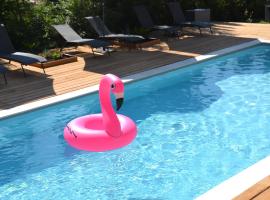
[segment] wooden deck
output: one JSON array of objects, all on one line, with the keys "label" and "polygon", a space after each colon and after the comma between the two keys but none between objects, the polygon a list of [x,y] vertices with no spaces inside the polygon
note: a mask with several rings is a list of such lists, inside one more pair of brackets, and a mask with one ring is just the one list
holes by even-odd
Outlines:
[{"label": "wooden deck", "polygon": [[234,200],[269,200],[270,198],[270,176],[269,176],[265,178],[252,187],[247,190],[238,196],[239,197],[234,198]]},{"label": "wooden deck", "polygon": [[[26,103],[77,90],[83,88],[98,84],[101,76],[107,73],[112,73],[121,77],[161,66],[190,58],[213,51],[250,41],[256,38],[270,39],[270,24],[256,24],[234,23],[216,23],[214,29],[215,35],[205,35],[201,37],[197,35],[188,34],[185,37],[166,40],[159,45],[147,49],[130,51],[124,50],[115,52],[110,56],[104,55],[94,58],[90,56],[86,58],[79,58],[78,62],[49,68],[46,69],[47,76],[43,74],[41,69],[29,66],[27,68],[28,77],[24,78],[22,73],[19,67],[10,66],[11,71],[7,73],[8,85],[4,86],[0,76],[0,110],[6,109],[21,105]],[[267,178],[236,198],[237,200],[248,199],[270,199],[270,177]]]},{"label": "wooden deck", "polygon": [[163,42],[162,45],[163,50],[152,48],[142,50],[122,51],[113,52],[110,56],[104,55],[94,58],[90,55],[86,58],[79,58],[78,62],[52,67],[46,69],[46,75],[45,77],[41,69],[29,66],[26,66],[28,77],[24,78],[22,73],[19,67],[10,66],[10,68],[15,70],[8,73],[7,77],[8,81],[8,85],[0,84],[0,109],[5,109],[24,104],[33,101],[69,92],[97,84],[102,74],[111,73],[122,77],[139,72],[179,61],[194,57],[209,52],[245,42],[250,41],[248,38],[240,38],[228,36],[210,36],[198,37],[199,36],[181,39],[174,39],[170,41]]},{"label": "wooden deck", "polygon": [[[155,45],[154,47],[141,50],[122,50],[112,53],[111,56],[104,55],[93,58],[90,53],[87,58],[79,58],[78,62],[49,68],[46,69],[46,76],[43,74],[41,69],[29,66],[26,67],[29,76],[24,78],[19,67],[9,66],[12,71],[8,72],[7,76],[8,80],[8,84],[6,87],[0,79],[0,110],[10,108],[30,102],[69,92],[97,84],[102,74],[111,73],[115,74],[121,77],[175,62],[180,61],[213,51],[252,40],[252,38],[258,37],[258,31],[253,31],[262,27],[265,29],[264,34],[270,27],[270,25],[256,25],[229,23],[216,24],[215,35],[205,35],[201,37],[195,34],[187,34],[185,37],[166,40],[159,45]],[[249,36],[245,30],[251,31]],[[246,33],[242,35],[239,33]],[[256,26],[254,29],[252,26]]]}]

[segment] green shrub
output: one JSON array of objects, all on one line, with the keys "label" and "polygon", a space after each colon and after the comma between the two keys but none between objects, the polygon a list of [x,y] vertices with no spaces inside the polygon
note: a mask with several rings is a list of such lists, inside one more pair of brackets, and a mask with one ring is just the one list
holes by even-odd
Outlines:
[{"label": "green shrub", "polygon": [[40,55],[48,59],[49,60],[55,60],[59,59],[63,57],[62,54],[63,53],[59,50],[61,49],[57,50],[46,50]]},{"label": "green shrub", "polygon": [[55,32],[51,26],[51,25],[56,24],[65,23],[72,14],[70,10],[71,1],[69,0],[60,0],[59,3],[50,3],[52,2],[37,4],[37,5],[33,7],[33,12],[31,17],[31,23],[29,23],[29,38],[31,41],[32,48],[39,50],[41,50],[45,48],[51,48],[57,46],[57,42],[59,39],[58,35]]}]

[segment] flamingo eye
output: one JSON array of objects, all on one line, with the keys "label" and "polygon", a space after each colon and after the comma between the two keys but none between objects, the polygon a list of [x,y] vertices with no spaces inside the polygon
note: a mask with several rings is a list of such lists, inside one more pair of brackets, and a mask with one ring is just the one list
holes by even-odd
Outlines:
[{"label": "flamingo eye", "polygon": [[111,87],[113,90],[115,88],[115,84],[112,84]]}]

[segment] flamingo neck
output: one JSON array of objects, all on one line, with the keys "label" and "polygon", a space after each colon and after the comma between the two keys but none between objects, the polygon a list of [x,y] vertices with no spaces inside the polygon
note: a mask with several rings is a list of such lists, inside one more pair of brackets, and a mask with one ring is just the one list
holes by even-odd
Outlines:
[{"label": "flamingo neck", "polygon": [[112,105],[110,96],[111,90],[111,81],[108,79],[110,78],[103,78],[100,83],[99,90],[99,95],[101,107],[103,118],[103,123],[105,130],[110,136],[115,137],[119,137],[121,134],[121,129],[119,120],[114,110]]}]

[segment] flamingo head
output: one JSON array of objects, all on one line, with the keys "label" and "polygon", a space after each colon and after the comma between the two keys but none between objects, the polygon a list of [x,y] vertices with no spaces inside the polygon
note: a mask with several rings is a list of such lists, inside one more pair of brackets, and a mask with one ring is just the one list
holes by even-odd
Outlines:
[{"label": "flamingo head", "polygon": [[124,85],[121,79],[114,75],[110,74],[109,74],[111,81],[111,92],[115,95],[116,99],[116,106],[117,106],[116,110],[119,110],[121,107],[124,101]]}]

